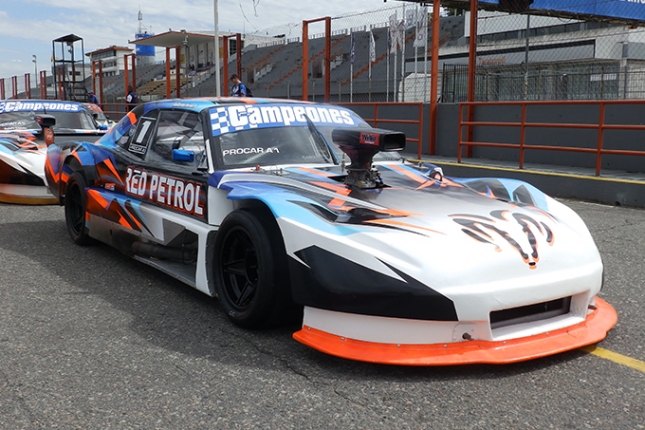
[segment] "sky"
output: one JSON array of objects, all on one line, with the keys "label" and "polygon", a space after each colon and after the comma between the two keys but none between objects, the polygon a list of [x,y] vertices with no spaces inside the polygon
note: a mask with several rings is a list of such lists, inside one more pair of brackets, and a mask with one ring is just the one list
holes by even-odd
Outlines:
[{"label": "sky", "polygon": [[[26,73],[34,74],[35,68],[51,73],[52,40],[72,33],[83,38],[85,53],[113,45],[135,47],[127,42],[133,40],[138,28],[138,11],[142,12],[144,27],[151,33],[161,33],[171,29],[176,30],[185,29],[189,31],[214,30],[214,0],[0,0],[0,78],[5,78],[5,86],[10,88],[10,77],[15,76],[24,82],[22,76]],[[263,30],[263,34],[275,32],[288,33],[293,28],[292,38],[301,34],[301,21],[325,17],[350,16],[372,10],[399,7],[403,2],[390,0],[386,3],[382,0],[300,0],[296,1],[278,0],[218,0],[219,30],[224,31],[251,33]],[[36,54],[36,65],[33,60]]]}]

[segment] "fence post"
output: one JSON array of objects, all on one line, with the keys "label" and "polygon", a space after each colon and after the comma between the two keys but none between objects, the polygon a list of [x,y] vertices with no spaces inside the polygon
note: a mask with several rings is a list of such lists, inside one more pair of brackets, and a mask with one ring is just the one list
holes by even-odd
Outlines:
[{"label": "fence post", "polygon": [[526,118],[526,110],[527,106],[526,101],[521,103],[521,113],[520,136],[520,143],[519,164],[519,168],[522,169],[524,168],[524,152],[525,138],[525,134],[526,126],[525,128]]},{"label": "fence post", "polygon": [[605,101],[600,101],[599,117],[598,124],[598,137],[597,148],[596,161],[595,172],[596,176],[600,176],[602,161],[603,139],[604,132],[605,110]]},{"label": "fence post", "polygon": [[329,104],[331,96],[331,29],[331,17],[325,17],[325,45],[324,68],[324,102]]},{"label": "fence post", "polygon": [[[181,46],[177,45],[175,48],[175,54],[176,62],[175,66],[176,80],[176,98],[181,98],[181,63],[180,59],[181,57]],[[218,66],[217,73],[219,73],[219,64]]]},{"label": "fence post", "polygon": [[[229,60],[229,36],[223,35],[225,36],[221,36],[223,41],[223,49],[222,53],[223,59],[223,68],[224,82],[229,82],[229,68],[228,64]],[[223,85],[223,96],[229,96],[228,84]],[[239,46],[237,46],[237,50],[239,51]],[[241,80],[241,74],[240,77]]]},{"label": "fence post", "polygon": [[[166,65],[165,63],[166,69],[166,99],[170,99],[171,95],[171,79],[170,74],[171,76],[171,70],[170,53],[171,47],[166,47]],[[218,47],[214,48],[218,50]]]},{"label": "fence post", "polygon": [[31,99],[31,88],[30,75],[31,74],[27,73],[24,75],[25,87],[25,94],[27,99]]},{"label": "fence post", "polygon": [[17,99],[18,94],[18,90],[17,87],[18,87],[17,80],[17,76],[12,76],[12,97],[13,99]]},{"label": "fence post", "polygon": [[[437,138],[436,134],[437,116],[437,111],[438,67],[438,56],[439,48],[440,26],[440,0],[435,0],[433,4],[432,29],[431,77],[430,88],[430,131],[429,129],[430,144],[429,153],[433,156],[436,152],[436,142]],[[427,53],[426,51],[424,58],[427,65]]]},{"label": "fence post", "polygon": [[[478,7],[478,0],[470,0],[470,41],[468,61],[468,93],[467,102],[475,102],[476,68],[477,31]],[[473,142],[474,130],[472,125],[467,125],[467,137],[468,141]],[[468,121],[471,122],[474,120],[474,106],[468,103]],[[473,147],[468,144],[466,152],[467,157],[473,157]]]},{"label": "fence post", "polygon": [[303,20],[302,45],[302,100],[307,102],[308,98],[308,40],[308,21]]}]

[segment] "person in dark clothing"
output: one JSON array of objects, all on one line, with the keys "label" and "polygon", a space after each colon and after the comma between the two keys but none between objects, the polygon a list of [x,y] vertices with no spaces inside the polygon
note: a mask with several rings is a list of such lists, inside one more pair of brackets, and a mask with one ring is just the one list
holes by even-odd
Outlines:
[{"label": "person in dark clothing", "polygon": [[139,102],[138,96],[136,92],[132,87],[130,84],[128,87],[128,93],[126,97],[127,107],[128,111],[130,111],[136,107]]},{"label": "person in dark clothing", "polygon": [[242,82],[237,74],[232,74],[230,79],[233,84],[231,91],[231,96],[238,97],[248,97],[248,91],[246,85]]},{"label": "person in dark clothing", "polygon": [[89,90],[88,93],[88,102],[91,103],[95,104],[99,104],[99,101],[93,90]]}]

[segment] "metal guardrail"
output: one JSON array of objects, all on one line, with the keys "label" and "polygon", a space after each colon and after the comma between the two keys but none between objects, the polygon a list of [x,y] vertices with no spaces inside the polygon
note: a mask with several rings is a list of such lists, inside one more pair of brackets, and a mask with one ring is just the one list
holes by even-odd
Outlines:
[{"label": "metal guardrail", "polygon": [[[464,102],[459,104],[459,119],[457,160],[461,164],[462,156],[462,149],[466,147],[468,156],[472,156],[472,147],[489,147],[515,149],[519,151],[519,168],[523,169],[526,150],[559,151],[596,154],[595,171],[596,176],[600,176],[603,155],[641,156],[645,156],[645,151],[609,149],[604,149],[604,131],[609,130],[632,130],[645,131],[645,125],[623,124],[605,124],[605,113],[607,105],[645,105],[645,100],[615,100],[607,101],[603,100],[587,101],[579,100],[575,101],[529,101],[507,102]],[[555,106],[570,105],[574,106],[587,105],[596,105],[599,109],[599,113],[597,123],[559,123],[531,122],[527,121],[527,107],[538,105]],[[576,129],[584,129],[597,130],[597,143],[595,148],[585,148],[569,146],[540,145],[526,144],[526,132],[527,128]],[[520,143],[481,142],[472,140],[475,127],[520,127]],[[505,121],[475,121],[474,116],[475,108],[484,106],[519,106],[521,110],[521,118],[519,122]],[[466,140],[464,140],[463,128],[466,128]],[[468,117],[464,121],[464,108]]]}]

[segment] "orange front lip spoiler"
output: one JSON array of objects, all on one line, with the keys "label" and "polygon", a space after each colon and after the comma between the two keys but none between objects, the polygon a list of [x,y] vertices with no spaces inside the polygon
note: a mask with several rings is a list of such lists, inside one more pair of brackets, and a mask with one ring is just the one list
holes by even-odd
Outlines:
[{"label": "orange front lip spoiler", "polygon": [[617,323],[617,315],[614,309],[604,300],[596,298],[596,308],[585,321],[570,327],[533,336],[503,341],[472,341],[442,344],[418,345],[409,345],[384,344],[348,339],[306,326],[292,335],[295,340],[327,354],[349,359],[373,363],[418,366],[434,366],[476,364],[507,364],[530,360],[572,350],[598,342],[605,338],[607,333]]}]

